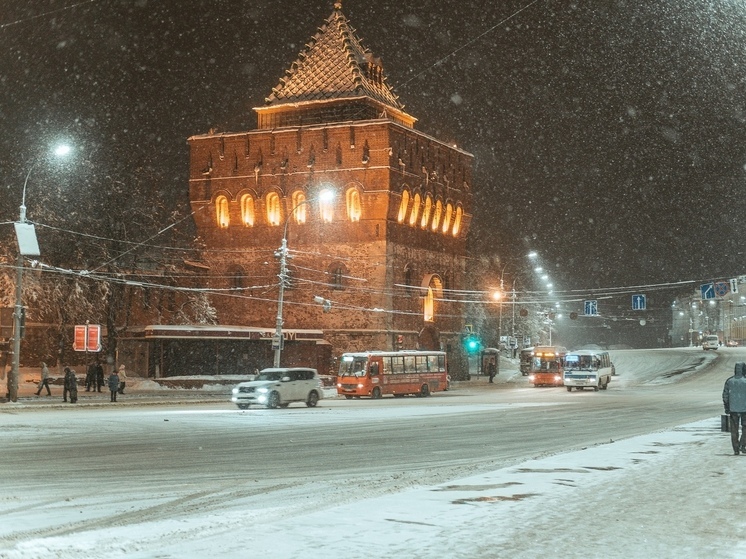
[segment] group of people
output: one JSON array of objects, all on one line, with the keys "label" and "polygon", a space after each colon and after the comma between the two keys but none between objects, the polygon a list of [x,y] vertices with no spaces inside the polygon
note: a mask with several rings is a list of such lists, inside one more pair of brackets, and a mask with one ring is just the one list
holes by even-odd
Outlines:
[{"label": "group of people", "polygon": [[[124,394],[127,376],[125,365],[121,364],[119,368],[110,374],[107,382],[110,393],[110,402],[117,402],[117,394]],[[75,371],[68,367],[64,367],[63,390],[63,401],[68,403],[68,395],[70,403],[76,403],[78,399],[78,383]],[[104,384],[104,371],[102,366],[97,360],[89,365],[86,376],[86,391],[101,392],[101,388]],[[46,388],[48,396],[51,396],[51,390],[49,384],[49,370],[46,363],[42,361],[41,368],[41,379],[35,394],[39,396],[44,388]]]},{"label": "group of people", "polygon": [[96,391],[101,392],[101,389],[104,385],[104,369],[98,360],[94,360],[88,367],[86,375],[85,388],[85,392],[92,391]]}]

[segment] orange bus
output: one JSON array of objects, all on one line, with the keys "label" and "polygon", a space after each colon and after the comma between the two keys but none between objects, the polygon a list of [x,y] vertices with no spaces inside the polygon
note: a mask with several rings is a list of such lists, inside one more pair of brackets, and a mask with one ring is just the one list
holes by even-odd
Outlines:
[{"label": "orange bus", "polygon": [[567,352],[567,348],[560,346],[536,346],[534,349],[529,371],[529,381],[534,387],[541,386],[564,386],[563,377],[564,359]]},{"label": "orange bus", "polygon": [[341,357],[339,373],[337,379],[337,393],[349,399],[364,396],[376,399],[388,394],[398,397],[406,395],[428,396],[432,392],[448,390],[449,379],[445,352],[435,351],[369,351],[367,352],[344,353]]}]

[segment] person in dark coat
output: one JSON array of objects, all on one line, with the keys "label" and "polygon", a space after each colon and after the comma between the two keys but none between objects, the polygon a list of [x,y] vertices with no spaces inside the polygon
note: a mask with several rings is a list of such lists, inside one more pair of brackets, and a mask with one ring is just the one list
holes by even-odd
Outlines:
[{"label": "person in dark coat", "polygon": [[[732,447],[735,455],[746,452],[746,376],[746,363],[740,362],[735,364],[734,375],[726,380],[722,395],[725,413],[729,415],[730,419],[730,430]],[[739,424],[741,428],[741,432],[739,437]]]},{"label": "person in dark coat", "polygon": [[42,362],[41,367],[41,379],[38,388],[37,392],[35,393],[38,397],[45,386],[46,388],[48,396],[51,396],[51,392],[49,384],[49,371],[46,363]]},{"label": "person in dark coat", "polygon": [[101,390],[104,385],[104,371],[103,367],[100,362],[96,359],[95,366],[95,384],[98,392],[101,392]]},{"label": "person in dark coat", "polygon": [[70,398],[70,403],[76,403],[78,398],[77,391],[77,378],[75,372],[68,367],[65,367],[64,372],[65,373],[64,378],[63,401],[67,402],[68,393]]},{"label": "person in dark coat", "polygon": [[95,363],[93,360],[88,366],[86,374],[85,387],[85,391],[91,391],[91,390],[95,391],[95,384],[96,380],[95,369]]},{"label": "person in dark coat", "polygon": [[489,376],[489,383],[493,383],[493,380],[497,373],[495,360],[491,358],[487,366],[487,372]]},{"label": "person in dark coat", "polygon": [[117,402],[117,394],[119,390],[119,386],[120,382],[119,377],[115,369],[110,375],[108,379],[108,385],[111,395],[111,402]]}]

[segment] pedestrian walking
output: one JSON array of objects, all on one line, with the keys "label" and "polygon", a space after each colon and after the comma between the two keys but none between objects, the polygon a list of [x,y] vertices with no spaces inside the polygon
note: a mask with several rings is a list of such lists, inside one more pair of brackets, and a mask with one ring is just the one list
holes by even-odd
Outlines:
[{"label": "pedestrian walking", "polygon": [[111,395],[110,402],[117,402],[117,394],[119,390],[120,381],[116,370],[109,375],[108,381],[108,385]]},{"label": "pedestrian walking", "polygon": [[104,371],[103,367],[98,359],[95,362],[95,383],[97,392],[101,392],[101,390],[104,385]]},{"label": "pedestrian walking", "polygon": [[494,359],[490,359],[490,360],[487,366],[487,372],[489,376],[489,383],[493,383],[493,380],[497,373],[496,364]]},{"label": "pedestrian walking", "polygon": [[49,371],[46,363],[42,361],[41,366],[41,379],[39,383],[37,392],[35,393],[38,397],[45,386],[46,388],[48,396],[51,396],[51,392],[49,384]]},{"label": "pedestrian walking", "polygon": [[119,383],[119,394],[124,395],[124,391],[126,384],[127,377],[124,363],[119,368],[118,373],[120,385]]},{"label": "pedestrian walking", "polygon": [[[746,421],[746,378],[744,375],[746,372],[746,363],[738,361],[735,365],[734,375],[726,380],[722,395],[725,413],[729,416],[731,440],[733,450],[735,455],[742,453],[746,453]],[[740,437],[739,434],[739,424],[741,429]]]},{"label": "pedestrian walking", "polygon": [[78,398],[77,389],[77,379],[75,371],[66,366],[64,370],[65,375],[64,378],[63,401],[67,402],[68,395],[69,393],[70,403],[76,403]]}]

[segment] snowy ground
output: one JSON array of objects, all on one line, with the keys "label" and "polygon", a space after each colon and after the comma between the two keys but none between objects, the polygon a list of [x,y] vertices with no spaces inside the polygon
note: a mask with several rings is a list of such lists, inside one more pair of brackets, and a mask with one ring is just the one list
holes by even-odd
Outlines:
[{"label": "snowy ground", "polygon": [[[242,558],[246,557],[351,559],[356,558],[555,558],[746,558],[744,478],[746,456],[732,456],[728,433],[721,433],[719,415],[669,430],[530,461],[496,471],[347,504],[273,523],[262,519],[272,511],[234,508],[227,512],[138,524],[59,536],[29,538],[0,553],[1,559],[58,558]],[[80,515],[98,515],[107,505],[91,495],[91,506],[79,511]],[[153,496],[133,492],[131,500],[153,500]],[[17,521],[23,521],[23,507],[16,508]]]},{"label": "snowy ground", "polygon": [[[137,558],[270,557],[275,558],[320,557],[331,559],[408,557],[413,558],[533,558],[537,557],[628,558],[746,558],[744,499],[744,476],[746,456],[731,456],[727,434],[720,432],[718,416],[671,430],[532,461],[520,465],[435,486],[419,488],[294,517],[290,523],[267,524],[260,516],[271,511],[233,510],[229,513],[154,522],[48,538],[38,537],[18,543],[11,551],[0,551],[0,557],[11,559],[50,558]],[[106,504],[100,502],[82,515]]]}]

